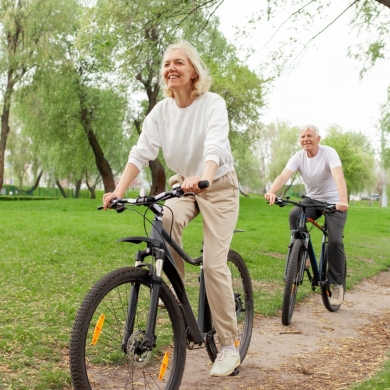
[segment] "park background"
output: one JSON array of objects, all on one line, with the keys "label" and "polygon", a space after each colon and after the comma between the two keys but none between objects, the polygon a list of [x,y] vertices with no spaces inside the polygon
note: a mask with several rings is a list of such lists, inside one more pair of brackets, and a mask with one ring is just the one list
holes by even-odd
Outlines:
[{"label": "park background", "polygon": [[[132,218],[96,211],[104,191],[112,190],[140,133],[143,118],[162,97],[158,77],[161,54],[166,45],[179,39],[187,39],[197,47],[210,70],[214,81],[212,89],[226,99],[231,127],[230,138],[242,191],[239,226],[247,232],[232,243],[246,260],[252,276],[259,284],[256,294],[256,311],[263,315],[277,315],[281,301],[283,261],[288,239],[286,228],[286,210],[267,207],[262,195],[293,153],[298,149],[299,126],[310,121],[320,127],[323,143],[336,147],[343,163],[351,204],[345,239],[349,266],[348,287],[389,267],[389,211],[387,205],[388,186],[390,117],[388,55],[390,3],[386,1],[290,1],[287,6],[279,1],[244,2],[239,13],[231,1],[159,1],[152,4],[146,1],[0,0],[1,28],[1,110],[0,168],[1,300],[1,387],[15,389],[62,389],[70,386],[67,364],[67,349],[70,329],[78,306],[91,285],[106,272],[120,266],[132,264],[133,254],[114,242],[118,238],[142,230],[142,224]],[[127,195],[135,195],[140,187],[147,187],[152,194],[165,190],[170,172],[160,155],[131,187]],[[321,47],[321,39],[353,65],[354,71],[339,69],[323,63],[334,54]],[[297,175],[280,193],[298,197],[305,191]],[[199,221],[188,234],[189,251],[197,252],[201,233]],[[341,20],[344,26],[332,35]],[[301,297],[311,292],[303,289]],[[311,75],[309,68],[319,70]]]}]

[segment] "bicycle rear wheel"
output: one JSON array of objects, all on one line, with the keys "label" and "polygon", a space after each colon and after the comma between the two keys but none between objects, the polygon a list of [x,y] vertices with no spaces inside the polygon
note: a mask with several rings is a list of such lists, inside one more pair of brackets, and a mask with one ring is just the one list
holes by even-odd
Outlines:
[{"label": "bicycle rear wheel", "polygon": [[[321,294],[323,303],[325,307],[328,311],[333,312],[337,311],[342,306],[340,305],[331,305],[330,300],[332,293],[330,287],[331,286],[327,283],[325,286],[321,287]],[[324,261],[322,262],[321,273],[323,276],[324,274],[327,279],[328,267],[328,246],[326,243],[324,254]],[[344,267],[344,281],[343,285],[344,289],[344,293],[345,293],[346,287],[346,274],[347,270],[346,266],[346,262],[345,260]]]},{"label": "bicycle rear wheel", "polygon": [[285,285],[283,298],[282,311],[282,321],[283,325],[290,325],[295,305],[297,292],[298,291],[300,276],[300,271],[302,268],[302,262],[306,262],[306,258],[304,258],[303,249],[303,243],[301,239],[296,239],[293,244],[288,261],[285,278]]},{"label": "bicycle rear wheel", "polygon": [[[161,286],[160,297],[166,308],[158,308],[155,332],[156,344],[151,350],[142,352],[138,348],[144,337],[147,318],[149,310],[152,285],[149,271],[140,268],[126,267],[111,272],[94,285],[85,298],[78,312],[72,331],[70,345],[70,369],[75,390],[100,389],[175,389],[179,388],[184,370],[186,353],[186,344],[184,324],[179,307],[168,287],[164,282]],[[136,291],[137,299],[135,312],[128,313],[130,291]],[[123,342],[127,324],[126,319],[128,315],[134,319],[129,339]]]},{"label": "bicycle rear wheel", "polygon": [[[244,360],[248,350],[252,334],[254,310],[253,307],[253,295],[251,279],[246,265],[241,256],[235,250],[229,250],[227,260],[227,264],[230,270],[232,278],[232,285],[235,301],[235,307],[237,319],[238,334],[237,341],[238,349],[240,354],[241,364]],[[220,345],[216,336],[210,342],[206,343],[206,348],[209,356],[213,363],[216,358],[216,354],[220,349]],[[206,309],[209,313],[205,313],[205,318],[211,317],[210,310],[206,304]],[[212,330],[210,329],[205,329],[205,331]]]}]

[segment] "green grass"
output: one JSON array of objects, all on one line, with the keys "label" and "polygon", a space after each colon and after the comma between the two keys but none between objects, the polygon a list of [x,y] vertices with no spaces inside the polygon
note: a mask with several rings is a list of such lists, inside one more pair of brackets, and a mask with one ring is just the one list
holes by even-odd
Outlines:
[{"label": "green grass", "polygon": [[353,390],[390,390],[390,362],[388,359],[385,363],[383,368],[381,372],[372,378],[365,381],[356,385],[352,386]]},{"label": "green grass", "polygon": [[[107,272],[119,267],[133,264],[133,258],[138,246],[126,243],[117,243],[116,239],[130,235],[142,235],[144,231],[142,218],[134,212],[121,213],[96,211],[101,200],[75,199],[60,199],[37,202],[18,201],[12,202],[0,202],[0,269],[2,277],[0,283],[0,388],[24,390],[39,389],[45,390],[70,388],[70,378],[68,372],[68,346],[70,330],[78,308],[84,296],[93,284]],[[284,260],[289,237],[287,215],[290,209],[267,205],[261,196],[253,196],[241,199],[239,220],[236,227],[245,231],[234,235],[232,246],[246,261],[252,277],[255,293],[255,311],[266,315],[275,315],[280,308],[283,285]],[[347,288],[351,287],[363,278],[368,278],[389,267],[390,208],[351,206],[345,231],[345,243],[348,265]],[[184,248],[194,256],[198,256],[202,237],[202,222],[198,218],[184,232]],[[390,365],[386,364],[380,375],[372,380],[372,384],[357,389],[386,389],[377,383],[390,383]],[[311,292],[307,282],[299,292],[299,300]],[[187,266],[187,279],[191,279],[191,269]],[[315,238],[315,244],[318,248],[319,238]]]}]

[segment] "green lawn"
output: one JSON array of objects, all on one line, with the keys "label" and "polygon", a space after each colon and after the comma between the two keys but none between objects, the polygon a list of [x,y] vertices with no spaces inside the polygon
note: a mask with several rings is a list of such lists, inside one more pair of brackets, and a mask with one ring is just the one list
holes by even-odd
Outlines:
[{"label": "green lawn", "polygon": [[[134,254],[138,247],[127,243],[117,243],[116,239],[130,235],[142,235],[144,230],[142,218],[134,212],[117,213],[97,211],[100,201],[84,199],[58,199],[58,200],[0,202],[0,268],[2,277],[0,283],[0,389],[40,389],[45,390],[70,388],[70,378],[68,372],[68,349],[69,335],[76,312],[84,296],[94,282],[110,270],[133,263]],[[285,253],[289,238],[287,219],[289,208],[269,207],[262,197],[253,195],[249,198],[241,198],[240,215],[237,227],[245,231],[234,236],[232,248],[239,252],[246,261],[252,277],[255,290],[255,311],[267,315],[274,315],[281,305]],[[348,265],[347,289],[363,278],[370,277],[390,266],[390,208],[359,206],[350,206],[345,235],[345,243]],[[185,249],[194,256],[198,256],[202,237],[201,220],[196,220],[185,230],[184,241]],[[378,383],[390,383],[390,368],[387,364],[380,375],[359,389],[384,389]],[[299,292],[299,299],[311,292],[307,282]],[[187,268],[188,274],[187,278],[191,278],[191,269]],[[315,237],[315,244],[318,248],[319,238]]]}]

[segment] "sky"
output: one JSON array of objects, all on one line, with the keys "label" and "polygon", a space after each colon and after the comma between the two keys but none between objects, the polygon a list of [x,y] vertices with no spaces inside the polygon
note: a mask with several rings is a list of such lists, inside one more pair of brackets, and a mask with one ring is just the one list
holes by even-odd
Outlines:
[{"label": "sky", "polygon": [[[331,27],[314,39],[291,72],[285,74],[277,80],[267,98],[268,105],[264,113],[263,122],[267,124],[279,120],[287,121],[293,126],[301,126],[308,123],[313,123],[320,129],[320,133],[326,135],[326,129],[336,123],[345,131],[353,131],[362,132],[370,136],[374,144],[378,143],[380,137],[377,124],[380,116],[380,105],[387,100],[387,89],[390,85],[389,63],[383,63],[376,66],[362,79],[358,78],[361,64],[356,60],[347,57],[347,49],[357,39],[348,25],[354,10],[350,10],[336,21]],[[234,42],[234,27],[248,28],[247,19],[261,11],[260,6],[266,4],[265,0],[225,0],[216,13],[221,23],[220,28],[229,41]],[[255,70],[257,65],[265,60],[264,45],[288,16],[291,12],[287,11],[280,20],[271,24],[261,22],[248,41],[240,41],[240,46],[251,45],[255,51],[248,60],[248,65]],[[268,50],[276,49],[279,39],[290,34],[286,22],[267,46]],[[330,21],[316,20],[310,31],[311,37],[324,28]],[[337,16],[348,4],[344,1],[335,3],[329,14]],[[303,38],[304,44],[309,39]]]}]

